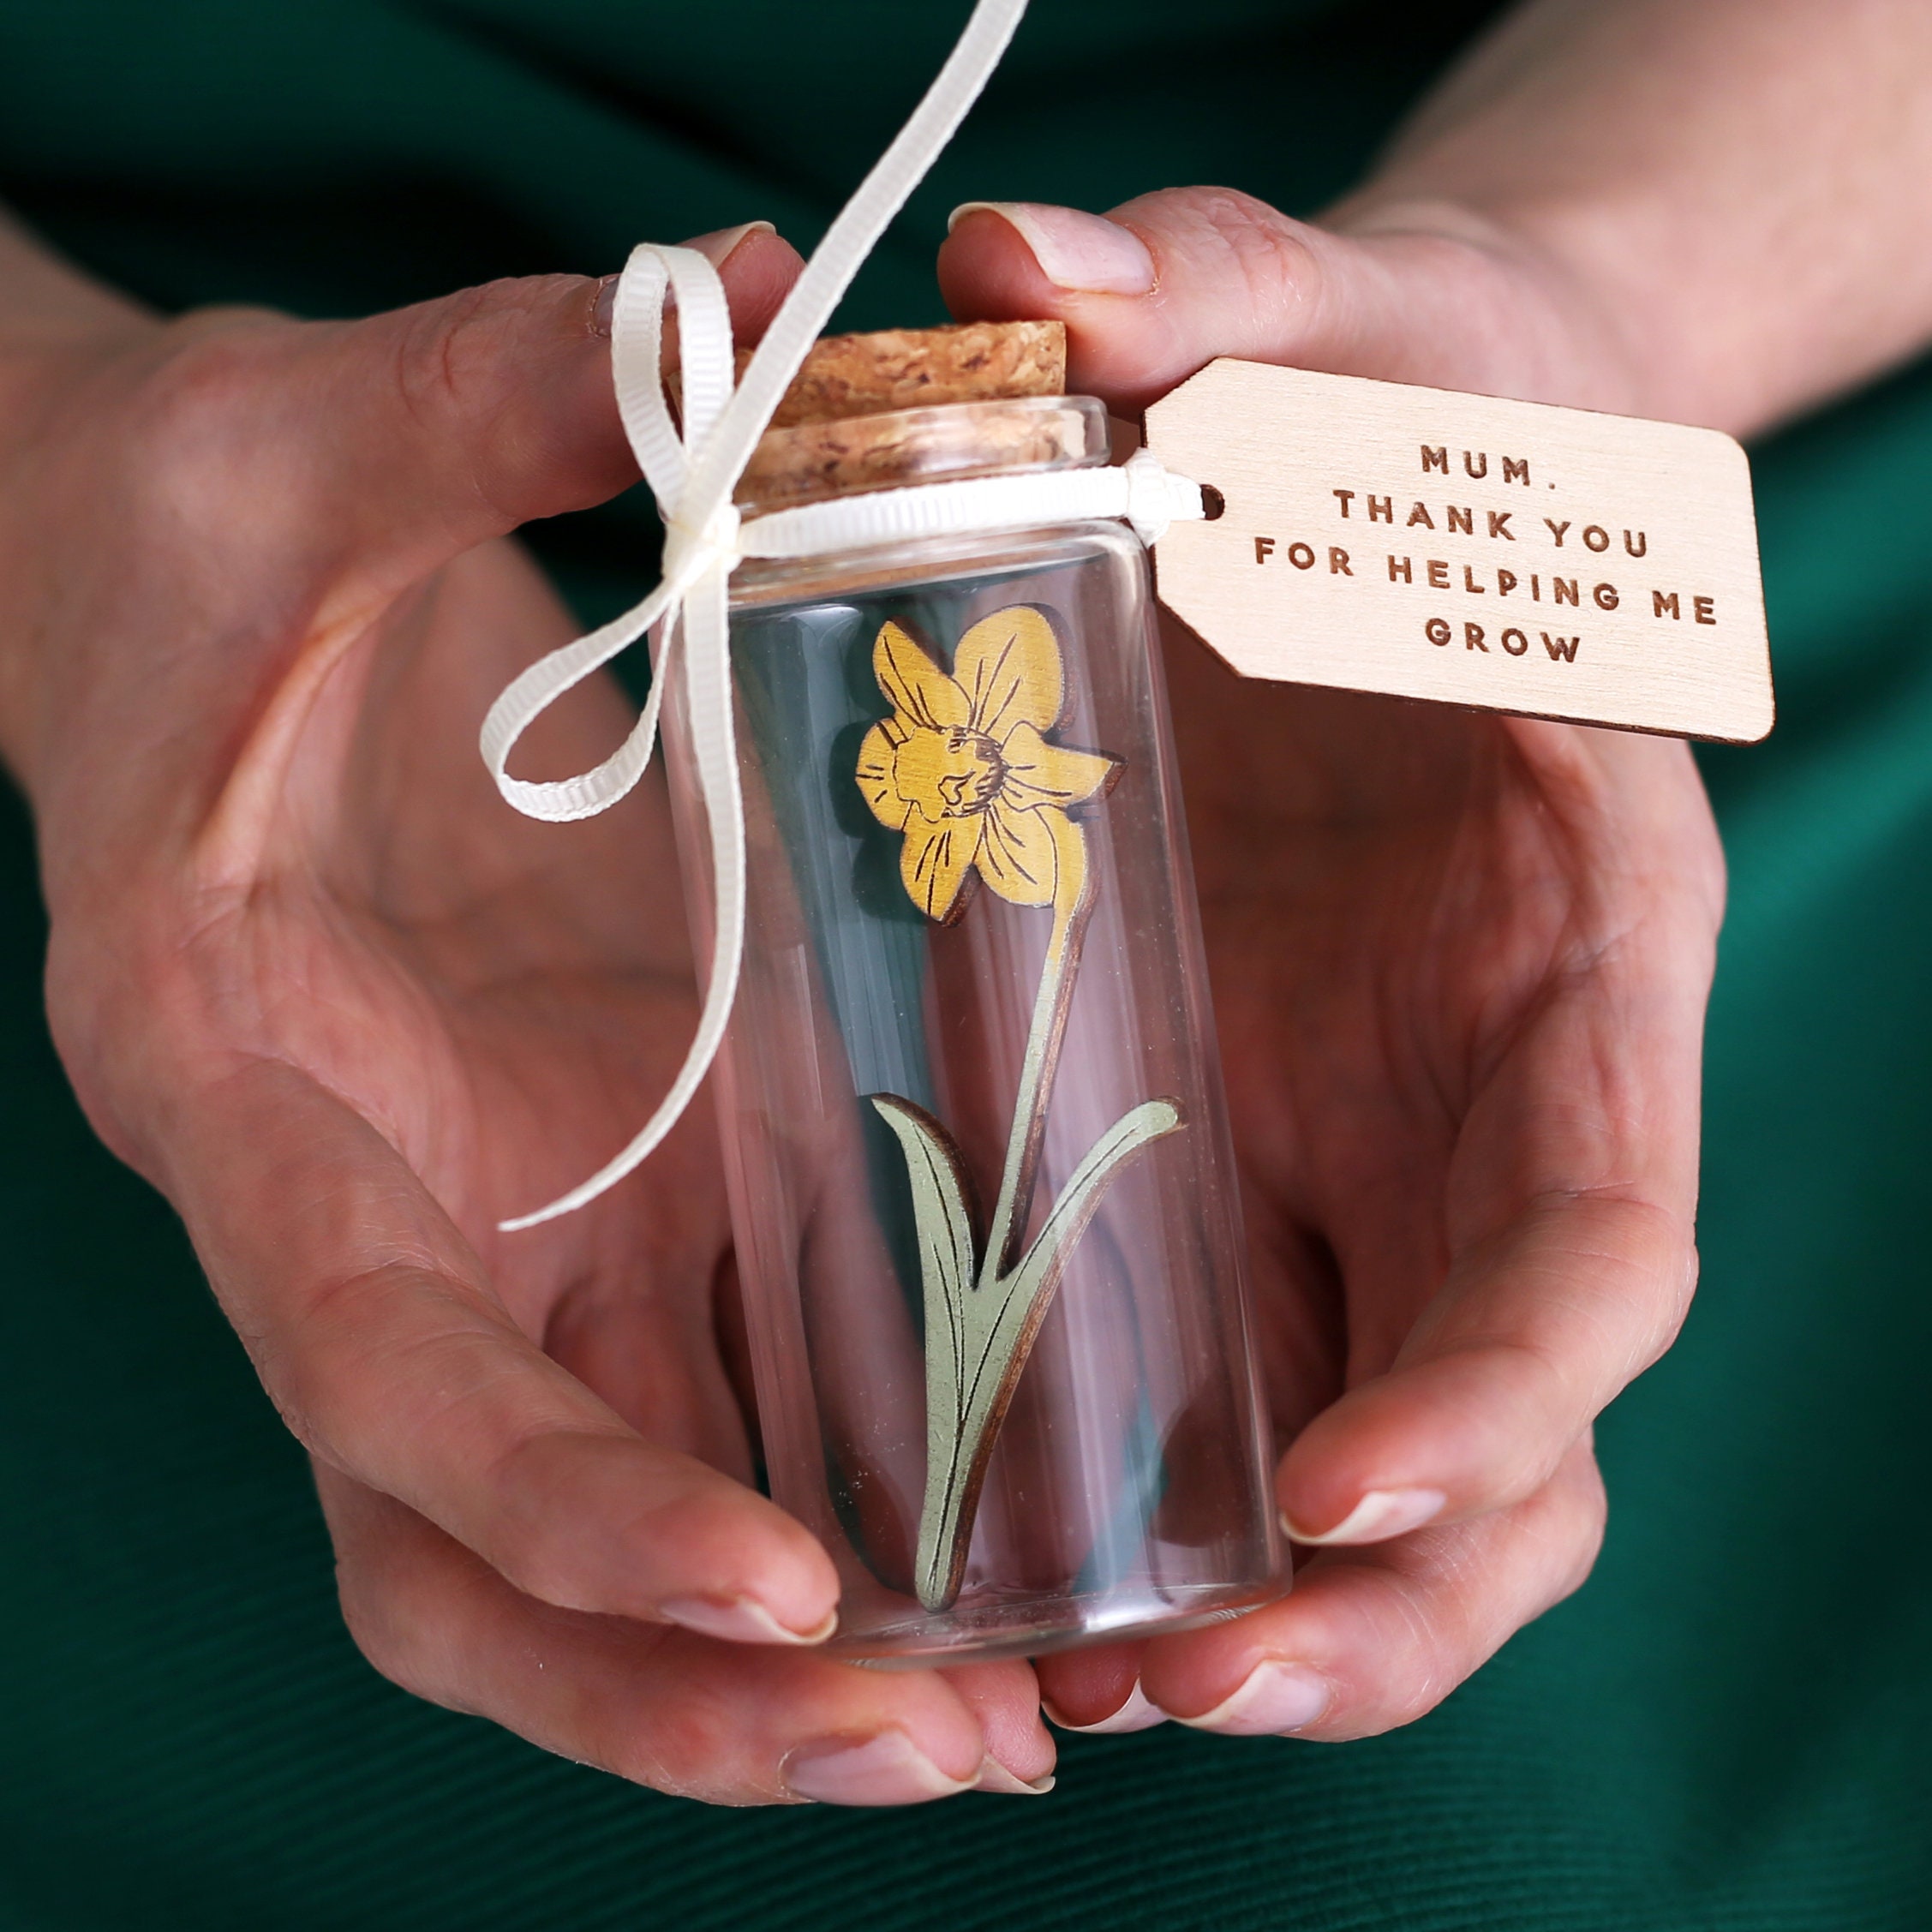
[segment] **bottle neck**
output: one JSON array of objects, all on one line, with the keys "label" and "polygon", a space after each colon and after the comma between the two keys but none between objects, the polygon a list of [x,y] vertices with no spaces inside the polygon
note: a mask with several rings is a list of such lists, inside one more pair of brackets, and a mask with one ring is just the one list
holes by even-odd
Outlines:
[{"label": "bottle neck", "polygon": [[1045,396],[968,402],[805,422],[767,432],[734,493],[738,506],[746,516],[870,492],[976,477],[1073,470],[1104,464],[1110,452],[1105,409],[1097,399],[1085,397]]}]

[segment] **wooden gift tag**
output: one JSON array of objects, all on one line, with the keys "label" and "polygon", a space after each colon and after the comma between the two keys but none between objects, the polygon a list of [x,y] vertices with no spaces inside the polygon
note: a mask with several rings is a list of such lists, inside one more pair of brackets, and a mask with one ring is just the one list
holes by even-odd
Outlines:
[{"label": "wooden gift tag", "polygon": [[1219,493],[1225,509],[1211,522],[1174,523],[1157,546],[1160,598],[1242,674],[1698,738],[1752,743],[1770,731],[1773,708],[1749,467],[1737,442],[1711,430],[1225,359],[1214,362],[1147,411],[1147,441],[1163,463]]}]

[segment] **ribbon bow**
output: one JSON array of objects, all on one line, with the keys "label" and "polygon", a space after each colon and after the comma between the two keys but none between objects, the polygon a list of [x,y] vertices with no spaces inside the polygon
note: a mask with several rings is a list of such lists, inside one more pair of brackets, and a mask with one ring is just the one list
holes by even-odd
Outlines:
[{"label": "ribbon bow", "polygon": [[[667,523],[661,580],[647,597],[619,618],[538,661],[513,681],[492,706],[481,731],[482,755],[505,799],[530,817],[561,822],[599,814],[625,797],[647,769],[670,679],[682,677],[697,778],[709,821],[715,916],[713,953],[700,1021],[677,1078],[642,1132],[593,1176],[545,1207],[499,1224],[504,1232],[527,1228],[583,1206],[637,1167],[675,1126],[716,1056],[735,996],[743,950],[745,900],[744,809],[735,749],[727,632],[729,573],[745,556],[799,557],[947,532],[1007,529],[1090,517],[1123,517],[1151,544],[1174,517],[1202,515],[1199,487],[1169,474],[1145,450],[1118,469],[914,486],[741,520],[732,494],[792,379],[881,234],[943,148],[999,63],[1027,0],[979,0],[960,39],[915,112],[828,230],[733,388],[733,335],[721,282],[706,258],[685,248],[645,243],[635,248],[619,281],[611,332],[613,382],[624,428]],[[558,782],[530,782],[510,776],[506,763],[521,734],[551,703],[659,623],[664,625],[649,697],[637,724],[617,752],[591,770]],[[674,297],[679,319],[683,434],[666,405],[660,366],[666,296]]]}]

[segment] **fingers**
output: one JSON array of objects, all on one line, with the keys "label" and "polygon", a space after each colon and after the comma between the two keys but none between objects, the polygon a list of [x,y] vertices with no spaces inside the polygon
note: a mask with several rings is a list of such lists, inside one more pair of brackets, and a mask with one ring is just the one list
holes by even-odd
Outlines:
[{"label": "fingers", "polygon": [[[1509,1505],[1538,1491],[1605,1404],[1671,1343],[1696,1284],[1695,1224],[1702,1017],[1722,901],[1721,858],[1684,747],[1540,725],[1512,725],[1564,885],[1565,914],[1540,960],[1531,959],[1528,1009],[1468,1040],[1468,1066],[1436,1077],[1468,1086],[1446,1176],[1446,1276],[1384,1370],[1358,1346],[1351,1389],[1303,1430],[1283,1462],[1277,1488],[1291,1533],[1301,1542],[1367,1542]],[[1415,1306],[1414,1245],[1359,1225],[1337,1235],[1352,1306],[1385,1311]],[[1495,1007],[1495,956],[1480,949],[1467,970],[1479,984],[1444,994],[1453,1007]]]},{"label": "fingers", "polygon": [[665,1620],[753,1643],[820,1642],[833,1629],[839,1582],[829,1558],[804,1528],[766,1499],[693,1458],[645,1441],[520,1331],[482,1284],[476,1258],[392,1147],[362,1118],[288,1066],[252,1062],[203,1086],[167,1141],[164,1180],[271,1395],[298,1436],[324,1463],[399,1500],[467,1546],[525,1594],[566,1609]]},{"label": "fingers", "polygon": [[1696,1264],[1690,1223],[1639,1199],[1576,1194],[1540,1203],[1500,1235],[1467,1251],[1387,1373],[1362,1383],[1318,1415],[1297,1438],[1277,1472],[1277,1492],[1289,1535],[1302,1544],[1373,1544],[1433,1522],[1451,1522],[1510,1505],[1538,1492],[1607,1401],[1669,1345],[1690,1295]]},{"label": "fingers", "polygon": [[[636,480],[637,472],[619,422],[611,384],[605,284],[571,276],[496,283],[350,326],[320,349],[315,380],[340,428],[332,440],[341,499],[359,490],[366,502],[364,535],[380,541],[386,530],[415,538],[408,564],[415,571],[524,523],[601,502]],[[714,258],[732,308],[734,326],[748,340],[760,333],[798,271],[798,255],[762,224],[691,243]]]},{"label": "fingers", "polygon": [[1118,1735],[1148,1728],[1166,1721],[1168,1715],[1148,1699],[1139,1681],[1145,1643],[1131,1642],[1096,1645],[1049,1655],[1037,1662],[1044,1711],[1059,1727],[1093,1734]]},{"label": "fingers", "polygon": [[[241,519],[253,544],[302,532],[308,552],[332,542],[351,569],[350,594],[393,591],[466,549],[529,521],[599,504],[637,479],[616,407],[610,374],[607,311],[597,278],[559,275],[500,281],[360,321],[291,326],[281,319],[207,315],[184,324],[145,399],[144,441],[182,472],[175,513],[218,489],[228,521]],[[760,334],[799,268],[797,254],[762,224],[691,242],[716,261],[741,340]]]},{"label": "fingers", "polygon": [[665,1296],[641,1291],[634,1267],[595,1270],[559,1298],[544,1319],[543,1352],[609,1404],[632,1428],[653,1444],[678,1450],[749,1485],[753,1480],[753,1458],[744,1419],[752,1406],[749,1382],[742,1396],[729,1379],[717,1344],[712,1295]]},{"label": "fingers", "polygon": [[1136,411],[1219,355],[1608,409],[1627,402],[1614,348],[1553,269],[1473,216],[1436,210],[1380,231],[1343,236],[1289,218],[1252,197],[1227,188],[1163,190],[1126,203],[1106,217],[1038,204],[969,204],[958,212],[939,258],[940,283],[952,311],[961,319],[1060,318],[1068,326],[1070,386]]},{"label": "fingers", "polygon": [[1030,1666],[1014,1660],[967,1664],[940,1672],[980,1726],[986,1753],[976,1788],[1010,1795],[1042,1795],[1054,1787],[1055,1748],[1042,1721],[1037,1681]]},{"label": "fingers", "polygon": [[[682,244],[705,255],[718,270],[726,289],[736,345],[743,350],[758,344],[799,276],[803,262],[797,250],[778,236],[769,222],[759,221],[696,237]],[[607,334],[614,277],[600,287],[597,326]],[[674,308],[666,320],[667,362],[675,361],[677,317]]]},{"label": "fingers", "polygon": [[667,1792],[733,1805],[812,1801],[860,1805],[910,1804],[972,1789],[1024,1792],[1050,1787],[1055,1747],[1038,1719],[1032,1674],[1023,1663],[981,1666],[969,1672],[871,1672],[791,1648],[726,1646],[679,1630],[557,1609],[521,1595],[471,1552],[401,1505],[322,1467],[317,1479],[337,1547],[344,1613],[359,1644],[378,1670],[420,1696],[498,1721],[542,1747]]},{"label": "fingers", "polygon": [[[1472,1522],[1421,1531],[1371,1549],[1325,1551],[1297,1573],[1294,1592],[1278,1603],[1227,1624],[1152,1641],[1141,1658],[1140,1684],[1154,1706],[1194,1726],[1234,1735],[1289,1733],[1331,1741],[1376,1734],[1421,1717],[1491,1656],[1511,1634],[1574,1590],[1587,1575],[1601,1543],[1605,1497],[1588,1444],[1580,1442],[1567,1454],[1552,1480],[1531,1498]],[[1061,1684],[1043,1664],[1042,1685],[1056,1709],[1064,1706]]]}]

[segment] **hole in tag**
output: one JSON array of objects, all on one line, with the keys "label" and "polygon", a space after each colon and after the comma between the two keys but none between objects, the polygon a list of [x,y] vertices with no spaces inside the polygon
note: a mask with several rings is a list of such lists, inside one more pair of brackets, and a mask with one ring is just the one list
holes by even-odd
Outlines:
[{"label": "hole in tag", "polygon": [[1211,485],[1200,486],[1204,520],[1211,521],[1219,519],[1225,512],[1226,504],[1223,493]]}]

